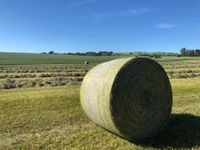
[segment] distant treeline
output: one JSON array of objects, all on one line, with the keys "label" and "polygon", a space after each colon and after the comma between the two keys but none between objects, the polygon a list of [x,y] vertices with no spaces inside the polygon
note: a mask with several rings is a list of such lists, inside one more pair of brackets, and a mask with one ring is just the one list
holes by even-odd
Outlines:
[{"label": "distant treeline", "polygon": [[138,57],[136,56],[141,56],[153,58],[159,58],[165,56],[177,56],[175,57],[188,56],[192,57],[195,56],[200,56],[200,49],[196,49],[190,50],[186,48],[182,48],[180,51],[180,53],[164,52],[137,52],[121,53],[115,53],[112,51],[101,51],[97,52],[93,51],[83,52],[78,52],[72,53],[74,52],[64,53],[59,53],[52,51],[47,52],[43,52],[40,54],[44,54],[65,55],[70,55],[87,56],[123,56],[132,55]]},{"label": "distant treeline", "polygon": [[181,56],[200,56],[200,49],[195,49],[191,50],[184,48],[183,48],[180,50]]},{"label": "distant treeline", "polygon": [[178,53],[166,52],[132,52],[129,54],[131,54],[135,56],[141,56],[153,58],[160,58],[164,56],[164,57],[167,56],[178,56],[179,54]]},{"label": "distant treeline", "polygon": [[69,55],[80,55],[85,56],[83,55],[88,56],[109,56],[113,55],[113,52],[111,51],[100,51],[98,52],[91,51],[83,53],[78,52],[74,53],[66,53]]},{"label": "distant treeline", "polygon": [[112,51],[102,51],[96,52],[92,51],[86,52],[79,52],[71,53],[73,52],[65,53],[57,53],[53,51],[48,51],[50,52],[44,52],[40,54],[52,54],[56,55],[54,54],[63,55],[70,55],[87,56],[126,56],[131,55],[140,57],[138,56],[141,56],[155,58],[159,58],[165,56],[176,56],[181,55],[177,53],[167,52],[137,52],[121,53],[115,53]]},{"label": "distant treeline", "polygon": [[53,51],[48,51],[50,52],[44,52],[40,54],[54,54],[69,55],[73,55],[88,56],[109,56],[113,55],[113,52],[111,51],[102,51],[96,52],[92,51],[86,52],[82,53],[84,52],[80,52],[72,53],[73,52],[65,53],[57,53]]}]

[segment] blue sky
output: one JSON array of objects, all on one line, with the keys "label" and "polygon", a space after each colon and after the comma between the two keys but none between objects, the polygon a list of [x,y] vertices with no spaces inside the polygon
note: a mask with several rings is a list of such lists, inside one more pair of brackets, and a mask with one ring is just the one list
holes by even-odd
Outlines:
[{"label": "blue sky", "polygon": [[200,48],[200,0],[113,0],[0,0],[0,51],[33,52],[39,52],[53,50],[60,52],[82,52],[91,50],[95,51],[104,50],[111,50],[117,52],[144,51],[163,51],[178,52],[183,47],[192,48],[190,49]]}]

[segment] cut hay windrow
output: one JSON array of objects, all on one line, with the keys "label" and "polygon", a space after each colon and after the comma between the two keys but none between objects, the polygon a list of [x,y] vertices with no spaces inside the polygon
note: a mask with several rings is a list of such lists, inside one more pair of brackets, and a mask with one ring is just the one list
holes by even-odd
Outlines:
[{"label": "cut hay windrow", "polygon": [[156,134],[164,128],[170,116],[172,107],[172,92],[170,83],[166,73],[162,67],[158,63],[153,60],[145,58],[126,58],[115,60],[98,65],[88,72],[83,81],[81,88],[81,104],[85,113],[93,122],[111,132],[131,141],[139,141]]}]

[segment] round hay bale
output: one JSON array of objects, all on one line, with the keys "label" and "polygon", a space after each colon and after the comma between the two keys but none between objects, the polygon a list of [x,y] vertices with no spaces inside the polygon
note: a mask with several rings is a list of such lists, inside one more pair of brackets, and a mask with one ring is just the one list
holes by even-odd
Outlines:
[{"label": "round hay bale", "polygon": [[89,64],[89,62],[87,61],[85,61],[85,64]]},{"label": "round hay bale", "polygon": [[88,72],[83,81],[81,88],[81,104],[84,111],[89,118],[98,125],[113,133],[131,141],[135,141],[136,142],[152,136],[160,131],[166,124],[171,113],[172,105],[172,92],[170,83],[166,73],[162,67],[156,61],[146,58],[127,58],[125,59],[118,59],[98,65]]}]

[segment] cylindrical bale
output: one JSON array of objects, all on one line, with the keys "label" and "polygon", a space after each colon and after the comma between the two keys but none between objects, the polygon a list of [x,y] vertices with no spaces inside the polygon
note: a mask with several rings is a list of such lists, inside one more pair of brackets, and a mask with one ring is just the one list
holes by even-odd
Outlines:
[{"label": "cylindrical bale", "polygon": [[145,58],[126,58],[115,60],[98,65],[88,72],[83,81],[81,88],[81,104],[84,111],[89,118],[98,125],[113,133],[131,141],[135,141],[136,142],[152,136],[160,131],[166,124],[171,113],[172,105],[172,92],[170,83],[167,75],[163,68],[156,61]]},{"label": "cylindrical bale", "polygon": [[85,64],[89,64],[89,61],[85,61]]}]

